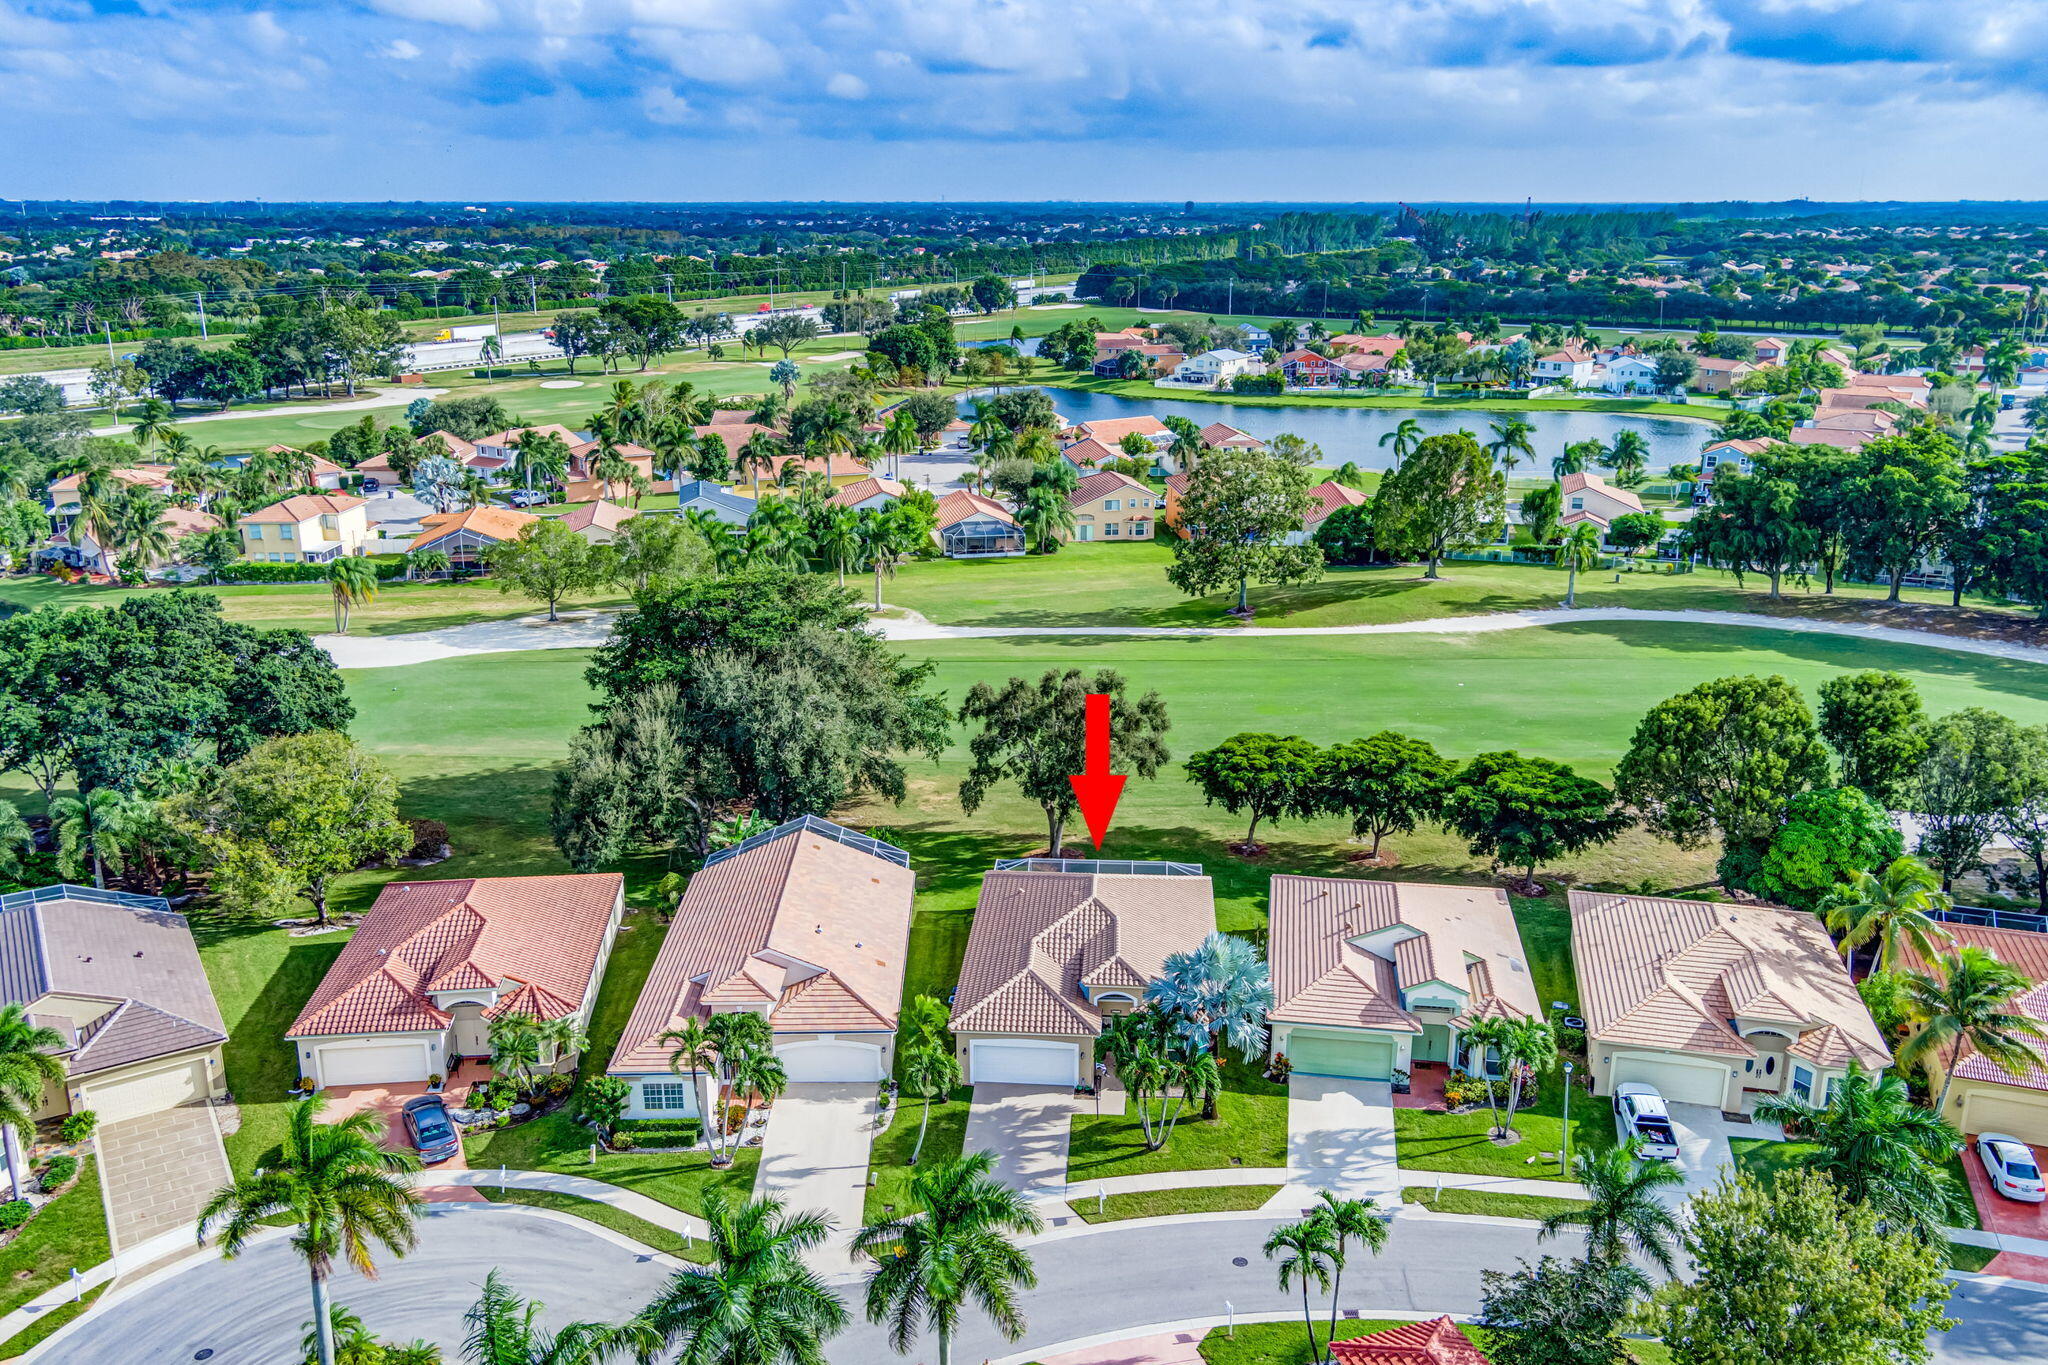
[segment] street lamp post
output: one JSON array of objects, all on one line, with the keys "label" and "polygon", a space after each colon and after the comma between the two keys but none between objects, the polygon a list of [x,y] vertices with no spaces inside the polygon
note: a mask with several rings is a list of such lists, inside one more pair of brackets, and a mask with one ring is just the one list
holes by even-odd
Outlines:
[{"label": "street lamp post", "polygon": [[1563,1063],[1564,1085],[1562,1131],[1562,1153],[1561,1174],[1568,1177],[1571,1171],[1570,1160],[1570,1145],[1571,1135],[1569,1109],[1574,1063],[1568,1060]]}]

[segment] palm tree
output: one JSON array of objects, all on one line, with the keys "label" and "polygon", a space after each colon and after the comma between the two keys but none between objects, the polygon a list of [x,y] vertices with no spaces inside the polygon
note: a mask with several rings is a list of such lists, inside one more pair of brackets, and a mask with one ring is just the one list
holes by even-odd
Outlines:
[{"label": "palm tree", "polygon": [[1016,516],[1021,528],[1034,540],[1037,552],[1043,554],[1053,552],[1061,538],[1075,529],[1076,518],[1065,493],[1048,485],[1035,485],[1027,489],[1017,509]]},{"label": "palm tree", "polygon": [[1549,1216],[1542,1223],[1538,1240],[1553,1238],[1569,1227],[1585,1228],[1589,1258],[1618,1262],[1631,1253],[1650,1259],[1669,1276],[1675,1274],[1673,1251],[1683,1235],[1679,1222],[1658,1191],[1684,1186],[1684,1175],[1672,1164],[1637,1159],[1642,1140],[1633,1137],[1623,1146],[1597,1152],[1581,1152],[1573,1162],[1574,1174],[1588,1192],[1588,1206]]},{"label": "palm tree", "polygon": [[203,1209],[196,1228],[201,1245],[217,1225],[223,1258],[235,1259],[259,1229],[277,1220],[297,1225],[290,1245],[308,1264],[321,1365],[334,1365],[328,1283],[339,1255],[364,1277],[375,1278],[374,1246],[401,1257],[416,1246],[416,1222],[423,1204],[406,1177],[420,1168],[413,1153],[383,1148],[384,1118],[374,1112],[358,1112],[331,1124],[317,1121],[325,1098],[316,1094],[290,1103],[280,1153],[256,1173],[216,1190]]},{"label": "palm tree", "polygon": [[592,1365],[639,1343],[634,1328],[575,1321],[552,1333],[543,1330],[538,1320],[543,1304],[515,1295],[494,1269],[488,1273],[480,1296],[463,1317],[469,1330],[462,1347],[462,1359],[472,1365]]},{"label": "palm tree", "polygon": [[552,490],[566,475],[570,460],[570,452],[565,442],[556,433],[525,430],[516,438],[510,471],[529,494],[537,481],[546,489]]},{"label": "palm tree", "polygon": [[1315,1209],[1311,1216],[1322,1219],[1333,1242],[1330,1324],[1330,1340],[1334,1341],[1341,1296],[1341,1276],[1346,1264],[1349,1243],[1354,1238],[1376,1256],[1383,1248],[1389,1236],[1387,1226],[1377,1215],[1376,1201],[1369,1199],[1341,1198],[1328,1189],[1319,1192],[1323,1207]]},{"label": "palm tree", "polygon": [[1832,1087],[1832,1097],[1823,1107],[1793,1098],[1771,1096],[1760,1099],[1755,1106],[1756,1117],[1798,1128],[1802,1140],[1815,1148],[1801,1163],[1830,1177],[1850,1201],[1866,1204],[1923,1236],[1933,1235],[1954,1217],[1953,1199],[1941,1168],[1962,1143],[1962,1135],[1936,1112],[1915,1104],[1904,1080],[1890,1072],[1870,1073],[1852,1062],[1847,1074]]},{"label": "palm tree", "polygon": [[34,851],[34,833],[21,814],[19,808],[11,802],[0,800],[0,871],[19,877],[23,869],[23,856]]},{"label": "palm tree", "polygon": [[740,470],[751,470],[754,495],[758,503],[760,495],[760,479],[763,471],[773,471],[788,454],[783,440],[766,431],[757,431],[748,438],[738,453],[737,464]]},{"label": "palm tree", "polygon": [[622,1329],[645,1362],[669,1351],[674,1365],[825,1365],[824,1342],[845,1327],[848,1314],[837,1296],[803,1263],[802,1253],[820,1245],[828,1234],[831,1221],[819,1213],[784,1214],[782,1202],[774,1199],[733,1200],[724,1190],[713,1186],[703,1197],[710,1261],[678,1271],[658,1295]]},{"label": "palm tree", "polygon": [[1560,455],[1552,459],[1553,480],[1561,481],[1570,474],[1584,472],[1589,463],[1596,463],[1605,457],[1605,448],[1596,440],[1588,440],[1567,444]]},{"label": "palm tree", "polygon": [[1499,1055],[1505,1068],[1508,1043],[1506,1017],[1496,1015],[1476,1019],[1462,1030],[1461,1040],[1467,1051],[1468,1065],[1486,1084],[1486,1094],[1493,1125],[1489,1136],[1503,1135],[1504,1127],[1501,1121],[1495,1084],[1486,1074],[1489,1053]]},{"label": "palm tree", "polygon": [[1535,457],[1531,439],[1535,433],[1533,426],[1518,416],[1489,423],[1495,439],[1487,444],[1486,451],[1499,461],[1503,471],[1511,472],[1524,456],[1533,461]]},{"label": "palm tree", "polygon": [[891,476],[901,479],[900,461],[901,457],[915,453],[922,448],[923,443],[915,423],[908,413],[899,411],[891,416],[883,431],[880,445],[881,451],[891,457]]},{"label": "palm tree", "polygon": [[1643,434],[1631,427],[1618,432],[1604,462],[1616,472],[1617,482],[1625,488],[1639,481],[1646,467],[1649,450],[1648,444]]},{"label": "palm tree", "polygon": [[1568,589],[1563,604],[1567,609],[1575,606],[1576,577],[1580,571],[1589,571],[1597,565],[1599,553],[1597,528],[1589,521],[1581,521],[1570,527],[1553,548],[1553,562],[1568,568]]},{"label": "palm tree", "polygon": [[[1146,1005],[1167,1020],[1186,1048],[1219,1055],[1225,1037],[1247,1058],[1264,1053],[1269,1035],[1264,1020],[1274,1001],[1268,965],[1248,939],[1212,931],[1195,951],[1171,953],[1163,962],[1160,975],[1146,985]],[[1204,1119],[1216,1118],[1213,1096],[1204,1110]]]},{"label": "palm tree", "polygon": [[149,568],[171,557],[175,547],[170,530],[162,519],[167,505],[160,496],[146,489],[132,488],[124,491],[111,506],[110,547],[114,553],[114,561],[110,566],[123,580],[139,582],[146,579]]},{"label": "palm tree", "polygon": [[2015,1077],[2045,1063],[2038,1042],[2047,1036],[2039,1022],[2008,1007],[2016,995],[2031,988],[2030,978],[1980,947],[1966,946],[1932,959],[1939,975],[1909,974],[1905,980],[1909,1013],[1922,1027],[1897,1051],[1901,1066],[1926,1065],[1947,1049],[1941,1062],[1945,1077],[1934,1107],[1936,1114],[1944,1109],[1965,1044]]},{"label": "palm tree", "polygon": [[1378,447],[1385,448],[1391,445],[1396,466],[1403,461],[1423,439],[1424,429],[1420,422],[1413,418],[1404,418],[1394,429],[1382,434],[1378,440]]},{"label": "palm tree", "polygon": [[328,563],[328,574],[333,602],[337,633],[346,634],[351,608],[375,601],[378,591],[378,580],[374,565],[368,559],[358,556],[343,556]]},{"label": "palm tree", "polygon": [[1856,950],[1868,943],[1877,943],[1878,970],[1896,970],[1902,952],[1909,946],[1922,961],[1932,959],[1940,946],[1953,941],[1953,935],[1935,916],[1946,910],[1952,901],[1941,889],[1939,875],[1920,859],[1903,855],[1876,874],[1861,870],[1822,907],[1827,928],[1840,936],[1839,949],[1852,964]]},{"label": "palm tree", "polygon": [[1301,1286],[1304,1322],[1308,1337],[1311,1361],[1321,1361],[1324,1357],[1315,1333],[1309,1298],[1311,1284],[1324,1293],[1330,1290],[1335,1249],[1335,1231],[1327,1219],[1313,1216],[1276,1228],[1264,1244],[1263,1251],[1268,1261],[1280,1258],[1277,1268],[1279,1288],[1284,1292],[1297,1279]]},{"label": "palm tree", "polygon": [[34,1141],[34,1114],[43,1107],[46,1092],[54,1089],[61,1095],[67,1070],[60,1054],[66,1047],[66,1039],[55,1030],[32,1022],[22,1004],[12,1003],[0,1007],[0,1146],[3,1146],[11,1200],[25,1198],[20,1143]]},{"label": "palm tree", "polygon": [[976,1302],[1009,1341],[1020,1338],[1026,1326],[1016,1291],[1037,1286],[1032,1258],[1012,1238],[1038,1233],[1042,1221],[1016,1189],[992,1177],[993,1153],[979,1151],[918,1168],[911,1180],[910,1199],[919,1211],[864,1227],[852,1242],[855,1257],[871,1257],[877,1262],[867,1281],[865,1308],[870,1322],[888,1323],[891,1346],[907,1354],[920,1331],[928,1326],[936,1336],[938,1365],[951,1365],[953,1342],[967,1301]]},{"label": "palm tree", "polygon": [[1503,1121],[1506,1131],[1511,1132],[1514,1114],[1520,1107],[1527,1082],[1553,1069],[1558,1059],[1556,1032],[1547,1020],[1534,1017],[1519,1017],[1506,1020],[1498,1045],[1504,1070],[1509,1080],[1509,1092]]},{"label": "palm tree", "polygon": [[827,505],[812,523],[810,535],[811,542],[819,555],[834,566],[839,586],[844,586],[847,566],[858,558],[861,546],[858,518],[851,508],[841,505]]},{"label": "palm tree", "polygon": [[139,446],[145,449],[171,429],[174,416],[172,407],[159,398],[151,397],[143,401],[136,410],[137,419],[132,425],[131,429]]},{"label": "palm tree", "polygon": [[927,1131],[931,1104],[935,1096],[949,1094],[961,1082],[961,1070],[956,1052],[950,1040],[942,1034],[936,1036],[918,1036],[905,1043],[901,1056],[901,1081],[904,1091],[921,1099],[921,1109],[918,1135],[909,1163],[913,1167],[918,1164]]},{"label": "palm tree", "polygon": [[[711,1036],[701,1018],[692,1016],[679,1027],[659,1034],[655,1042],[671,1047],[667,1065],[672,1074],[687,1074],[690,1079],[692,1101],[703,1111],[705,1098],[698,1079],[701,1073],[712,1070],[717,1060]],[[716,1116],[708,1112],[700,1112],[700,1125],[708,1154],[713,1150],[713,1126]]]},{"label": "palm tree", "polygon": [[96,888],[105,888],[105,869],[110,865],[119,872],[125,865],[125,845],[146,805],[114,787],[97,787],[81,797],[61,796],[50,803],[50,812],[56,835],[58,867],[68,876],[77,876],[89,862]]}]

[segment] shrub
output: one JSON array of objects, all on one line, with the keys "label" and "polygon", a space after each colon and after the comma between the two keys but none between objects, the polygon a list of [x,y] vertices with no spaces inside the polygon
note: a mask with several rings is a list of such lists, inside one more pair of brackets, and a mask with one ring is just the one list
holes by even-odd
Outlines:
[{"label": "shrub", "polygon": [[59,1125],[58,1132],[60,1140],[68,1144],[73,1144],[82,1142],[91,1137],[97,1126],[97,1115],[92,1111],[79,1111],[68,1116]]},{"label": "shrub", "polygon": [[0,1205],[0,1231],[10,1231],[21,1227],[28,1219],[33,1210],[32,1205],[26,1199],[16,1199]]},{"label": "shrub", "polygon": [[632,1151],[639,1145],[636,1136],[630,1132],[621,1131],[613,1134],[608,1145],[615,1151],[622,1152]]},{"label": "shrub", "polygon": [[654,1119],[650,1120],[623,1120],[619,1125],[619,1131],[630,1132],[646,1145],[664,1147],[693,1145],[700,1140],[701,1126],[696,1119]]},{"label": "shrub", "polygon": [[42,1187],[47,1192],[53,1191],[69,1182],[76,1175],[78,1168],[77,1158],[67,1155],[58,1155],[50,1159],[45,1165],[41,1174]]},{"label": "shrub", "polygon": [[1504,1102],[1509,1088],[1505,1082],[1491,1082],[1483,1078],[1462,1073],[1453,1073],[1445,1082],[1444,1091],[1447,1105],[1452,1108],[1464,1108],[1487,1104],[1489,1089],[1492,1089],[1495,1103]]},{"label": "shrub", "polygon": [[1268,1080],[1277,1083],[1285,1083],[1291,1075],[1291,1061],[1285,1053],[1275,1053],[1270,1059],[1265,1075]]},{"label": "shrub", "polygon": [[441,858],[450,842],[446,824],[440,820],[407,818],[406,822],[411,831],[413,842],[405,857],[410,859],[423,860]]},{"label": "shrub", "polygon": [[[220,582],[230,584],[277,584],[323,582],[328,580],[327,564],[291,563],[274,563],[239,559],[221,570]],[[395,559],[380,556],[373,561],[374,572],[381,581],[400,577],[404,569],[403,563]]]},{"label": "shrub", "polygon": [[1556,1031],[1557,1041],[1560,1051],[1576,1055],[1584,1055],[1587,1043],[1586,1035],[1583,1029],[1561,1026]]}]

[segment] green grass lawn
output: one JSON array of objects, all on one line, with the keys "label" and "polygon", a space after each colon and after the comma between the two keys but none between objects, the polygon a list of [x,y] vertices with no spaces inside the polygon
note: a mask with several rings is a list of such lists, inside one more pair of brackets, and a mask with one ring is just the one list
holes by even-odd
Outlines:
[{"label": "green grass lawn", "polygon": [[[877,1135],[871,1147],[869,1168],[871,1183],[866,1194],[865,1219],[871,1224],[889,1216],[913,1212],[909,1185],[916,1169],[909,1164],[917,1142],[925,1104],[913,1096],[900,1096],[887,1126]],[[970,1087],[961,1087],[931,1105],[929,1121],[919,1161],[925,1163],[958,1157],[962,1150],[972,1091]]]},{"label": "green grass lawn", "polygon": [[[1795,1141],[1778,1141],[1762,1138],[1730,1138],[1730,1144],[1736,1168],[1763,1183],[1771,1182],[1781,1172],[1796,1167],[1820,1149],[1815,1144]],[[1943,1169],[1943,1178],[1953,1197],[1956,1219],[1952,1226],[1981,1230],[1982,1224],[1959,1156],[1952,1156]]]},{"label": "green grass lawn", "polygon": [[[1513,1128],[1521,1137],[1513,1146],[1497,1146],[1488,1136],[1494,1118],[1487,1108],[1460,1114],[1434,1113],[1418,1109],[1396,1108],[1394,1114],[1398,1160],[1406,1168],[1548,1180],[1567,1178],[1561,1166],[1563,1134],[1561,1080],[1554,1075],[1546,1077],[1534,1103],[1514,1114]],[[1581,1092],[1572,1096],[1571,1151],[1574,1156],[1614,1146],[1613,1124],[1604,1103]],[[1540,1158],[1545,1151],[1552,1154],[1551,1161]]]},{"label": "green grass lawn", "polygon": [[[0,1316],[14,1311],[42,1293],[68,1281],[72,1268],[85,1271],[104,1262],[112,1255],[96,1159],[88,1156],[81,1164],[79,1177],[71,1189],[47,1205],[0,1253]],[[67,1305],[39,1318],[30,1328],[0,1346],[0,1359],[20,1354],[84,1310],[85,1304]]]},{"label": "green grass lawn", "polygon": [[1244,1185],[1131,1192],[1109,1196],[1103,1199],[1087,1198],[1074,1201],[1072,1206],[1083,1221],[1094,1224],[1144,1218],[1217,1212],[1257,1210],[1282,1189],[1281,1185]]},{"label": "green grass lawn", "polygon": [[1430,1186],[1409,1186],[1402,1189],[1402,1202],[1416,1204],[1438,1213],[1500,1217],[1540,1221],[1556,1214],[1589,1208],[1589,1201],[1557,1197],[1454,1187],[1440,1190]]},{"label": "green grass lawn", "polygon": [[1068,1181],[1078,1183],[1127,1175],[1226,1168],[1235,1165],[1257,1168],[1283,1167],[1287,1161],[1287,1087],[1266,1081],[1257,1069],[1234,1060],[1226,1061],[1223,1091],[1219,1098],[1217,1120],[1202,1120],[1199,1105],[1185,1110],[1166,1145],[1155,1152],[1146,1147],[1135,1103],[1121,1116],[1077,1115],[1073,1120],[1067,1174]]},{"label": "green grass lawn", "polygon": [[1952,1241],[1948,1243],[1952,1269],[1972,1273],[1981,1272],[1999,1253],[1992,1249]]},{"label": "green grass lawn", "polygon": [[509,1129],[470,1134],[465,1140],[465,1153],[472,1168],[488,1169],[500,1166],[581,1176],[628,1189],[687,1212],[702,1214],[704,1196],[712,1188],[722,1189],[730,1199],[743,1200],[752,1194],[760,1148],[742,1147],[732,1167],[715,1171],[702,1149],[685,1152],[668,1151],[615,1153],[600,1152],[595,1165],[589,1159],[591,1132],[570,1118],[564,1109]]},{"label": "green grass lawn", "polygon": [[1041,363],[1027,382],[1146,400],[1206,401],[1248,406],[1322,406],[1443,411],[1470,410],[1520,412],[1588,411],[1718,422],[1726,415],[1726,407],[1718,404],[1680,403],[1649,399],[1584,397],[1523,399],[1484,393],[1442,393],[1434,399],[1421,393],[1248,395],[1192,389],[1162,388],[1149,380],[1115,380],[1060,370]]},{"label": "green grass lawn", "polygon": [[614,1231],[654,1250],[684,1259],[702,1263],[710,1257],[707,1243],[684,1237],[657,1224],[604,1203],[554,1191],[517,1188],[476,1187],[490,1202],[522,1205],[573,1215]]},{"label": "green grass lawn", "polygon": [[0,1360],[10,1360],[20,1357],[90,1309],[109,1286],[103,1283],[83,1293],[77,1302],[64,1304],[38,1318],[22,1331],[0,1343]]},{"label": "green grass lawn", "polygon": [[[1234,1329],[1212,1328],[1197,1348],[1207,1365],[1309,1365],[1311,1358],[1307,1328],[1298,1320],[1238,1324]],[[1408,1319],[1342,1319],[1335,1326],[1335,1340],[1344,1341],[1403,1325]],[[1331,1339],[1326,1304],[1315,1320],[1315,1340],[1323,1344]],[[1464,1326],[1460,1328],[1483,1352],[1491,1343],[1491,1335],[1483,1328]]]}]

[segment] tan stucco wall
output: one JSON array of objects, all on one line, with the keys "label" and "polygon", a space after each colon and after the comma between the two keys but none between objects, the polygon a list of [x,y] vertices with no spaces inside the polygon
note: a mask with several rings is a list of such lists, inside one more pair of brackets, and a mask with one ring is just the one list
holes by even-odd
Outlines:
[{"label": "tan stucco wall", "polygon": [[226,1094],[224,1059],[220,1045],[157,1056],[122,1066],[92,1072],[78,1078],[68,1078],[65,1086],[46,1086],[33,1117],[38,1121],[72,1113],[71,1093],[84,1084],[100,1084],[156,1070],[177,1061],[201,1057],[210,1058],[209,1075],[211,1097],[217,1099]]},{"label": "tan stucco wall", "polygon": [[2034,1145],[2048,1146],[2048,1093],[1989,1081],[1963,1078],[1956,1081],[1942,1112],[1944,1117],[1968,1134],[1981,1131],[1981,1120],[1967,1121],[1966,1102],[1971,1095],[2029,1106],[2036,1111],[2037,1117],[2031,1125],[2018,1125],[1996,1129]]}]

